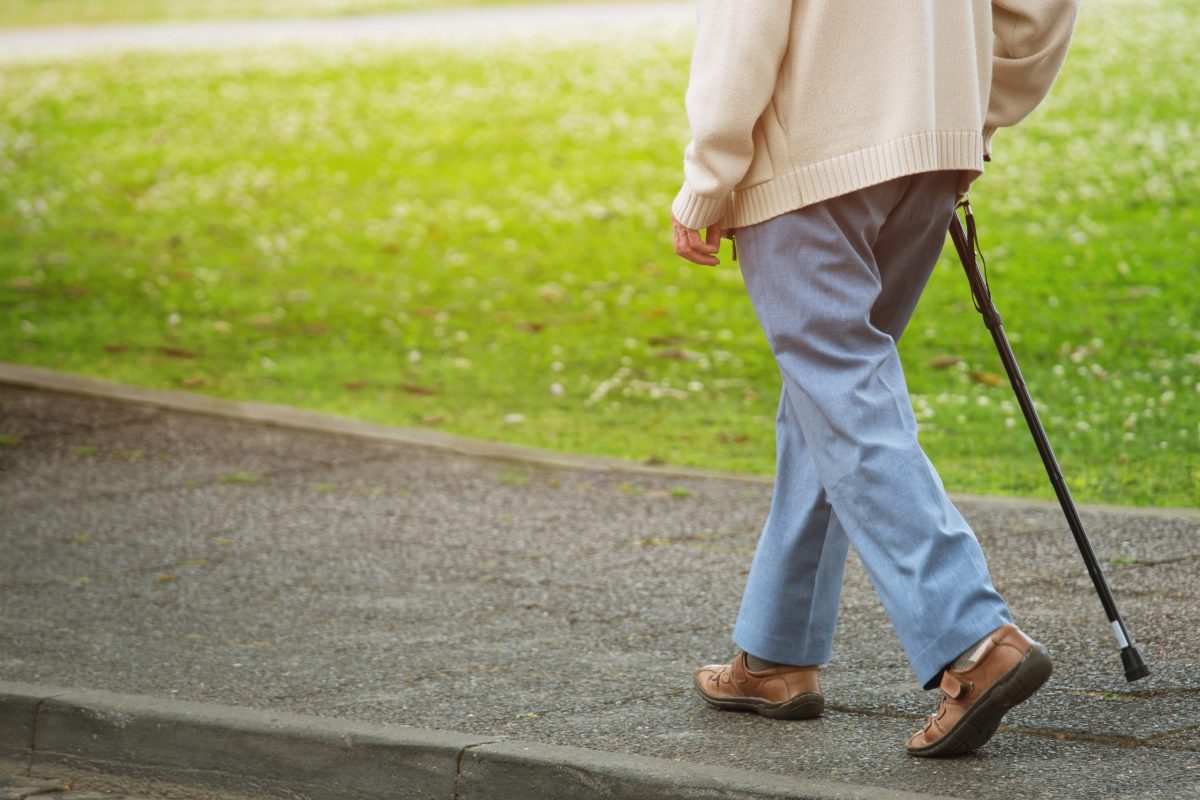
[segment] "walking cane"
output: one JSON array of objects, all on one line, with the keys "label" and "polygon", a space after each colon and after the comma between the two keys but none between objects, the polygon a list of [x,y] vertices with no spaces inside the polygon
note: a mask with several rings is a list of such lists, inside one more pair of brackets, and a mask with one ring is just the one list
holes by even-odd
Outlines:
[{"label": "walking cane", "polygon": [[982,261],[982,253],[978,245],[976,228],[969,202],[965,197],[958,206],[964,209],[966,232],[956,211],[950,225],[950,234],[969,281],[976,310],[980,312],[993,338],[1009,379],[1052,484],[1118,643],[1127,683],[1149,676],[1150,671],[1129,635],[1093,550],[1030,396],[1004,331],[1000,316],[993,302],[986,276],[986,262],[982,271],[976,259],[977,250]]}]

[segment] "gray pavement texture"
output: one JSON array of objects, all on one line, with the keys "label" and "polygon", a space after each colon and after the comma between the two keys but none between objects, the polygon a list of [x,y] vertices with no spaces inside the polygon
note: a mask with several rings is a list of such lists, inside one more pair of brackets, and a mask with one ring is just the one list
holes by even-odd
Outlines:
[{"label": "gray pavement texture", "polygon": [[185,51],[302,46],[306,47],[353,46],[401,47],[410,46],[487,46],[518,41],[568,42],[580,40],[612,40],[633,34],[666,35],[689,34],[695,21],[695,5],[689,2],[608,2],[600,3],[514,5],[508,6],[412,11],[328,18],[263,19],[129,23],[83,26],[61,26],[0,30],[0,63],[110,55],[131,51]]},{"label": "gray pavement texture", "polygon": [[[970,798],[1200,797],[1200,515],[1086,507],[1082,515],[1132,633],[1154,672],[1148,680],[1125,684],[1111,634],[1060,511],[1045,504],[962,499],[958,503],[982,541],[997,585],[1025,629],[1049,647],[1056,673],[1041,692],[1009,715],[999,733],[976,755],[947,762],[910,759],[902,743],[936,701],[918,688],[863,570],[851,558],[834,656],[822,674],[829,710],[817,721],[783,722],[709,709],[690,689],[690,670],[734,654],[728,638],[752,550],[770,501],[770,484],[689,475],[543,466],[470,456],[342,432],[307,431],[133,403],[8,385],[0,391],[0,681],[92,689],[350,721],[434,729],[507,745],[587,748],[589,759],[650,757],[674,762],[672,776],[733,767],[776,780],[835,782]],[[548,776],[518,758],[506,773],[494,757],[480,762],[495,784],[522,774]],[[564,787],[584,772],[563,769]],[[460,769],[475,763],[464,749]]]},{"label": "gray pavement texture", "polygon": [[149,800],[149,798],[136,796],[120,791],[110,791],[79,788],[72,779],[47,779],[27,776],[17,765],[0,762],[0,800],[27,800],[27,798],[41,798],[41,800]]}]

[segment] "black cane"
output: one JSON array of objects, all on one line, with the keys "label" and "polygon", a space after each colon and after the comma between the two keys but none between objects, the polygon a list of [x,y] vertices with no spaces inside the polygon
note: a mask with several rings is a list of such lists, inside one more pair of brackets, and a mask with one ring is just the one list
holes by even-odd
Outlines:
[{"label": "black cane", "polygon": [[1052,484],[1121,650],[1121,657],[1127,682],[1132,682],[1147,676],[1150,671],[1128,633],[1094,552],[1030,396],[1004,331],[1000,316],[992,300],[985,272],[981,270],[976,258],[978,246],[974,218],[966,198],[959,205],[965,210],[966,232],[956,212],[950,224],[950,234],[969,281],[975,305],[991,333],[1009,379]]}]

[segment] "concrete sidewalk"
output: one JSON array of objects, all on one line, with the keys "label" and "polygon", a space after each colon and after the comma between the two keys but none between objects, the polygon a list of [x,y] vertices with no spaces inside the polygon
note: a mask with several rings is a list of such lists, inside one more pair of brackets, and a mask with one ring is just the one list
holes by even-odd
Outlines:
[{"label": "concrete sidewalk", "polygon": [[[833,663],[823,672],[829,711],[819,720],[787,723],[708,709],[690,690],[690,670],[733,653],[728,638],[749,558],[769,503],[769,483],[616,469],[606,461],[551,467],[404,444],[405,433],[280,410],[275,425],[236,418],[247,409],[219,401],[226,418],[171,409],[179,394],[139,393],[145,403],[111,399],[121,388],[5,366],[0,377],[0,553],[0,681],[116,692],[102,703],[144,705],[158,698],[321,717],[324,725],[400,725],[509,746],[587,748],[554,772],[555,759],[496,768],[510,779],[562,781],[562,796],[600,796],[596,775],[628,758],[661,759],[665,784],[643,796],[835,796],[868,796],[854,786],[975,798],[1200,797],[1200,514],[1085,507],[1083,517],[1129,625],[1154,673],[1146,681],[1125,685],[1113,639],[1059,510],[1049,504],[965,499],[959,504],[983,541],[997,585],[1023,626],[1050,647],[1057,671],[1044,690],[1010,714],[1000,732],[979,754],[950,762],[907,758],[902,743],[936,701],[918,689],[865,574],[852,558]],[[775,788],[755,795],[712,789],[720,770],[750,771]]]},{"label": "concrete sidewalk", "polygon": [[110,55],[133,51],[180,51],[269,48],[283,46],[325,47],[340,46],[406,47],[415,45],[484,46],[514,42],[618,41],[632,36],[691,35],[697,16],[692,2],[607,2],[520,5],[399,12],[341,17],[127,23],[0,30],[0,63]]}]

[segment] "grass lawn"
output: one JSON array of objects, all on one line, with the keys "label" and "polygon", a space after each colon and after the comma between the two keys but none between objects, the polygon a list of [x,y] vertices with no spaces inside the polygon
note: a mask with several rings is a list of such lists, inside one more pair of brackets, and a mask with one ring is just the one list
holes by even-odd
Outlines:
[{"label": "grass lawn", "polygon": [[[778,376],[732,263],[713,270],[682,263],[669,251],[668,216],[687,132],[682,107],[689,51],[686,39],[634,37],[622,43],[464,52],[347,50],[157,56],[5,68],[0,77],[0,359],[144,385],[295,405],[370,420],[644,460],[770,473]],[[1200,8],[1189,0],[1102,0],[1085,5],[1074,50],[1050,101],[1018,129],[998,133],[993,164],[973,193],[994,294],[1072,490],[1081,501],[1200,506],[1200,288],[1195,278],[1200,231],[1198,50],[1179,32],[1200,28]],[[924,443],[952,491],[1053,496],[960,270],[947,251],[901,347]]]},{"label": "grass lawn", "polygon": [[[309,16],[324,17],[450,7],[550,2],[555,0],[0,0],[0,27],[94,24],[146,21],[254,18],[279,18]],[[601,2],[605,0],[574,0],[578,2]]]}]

